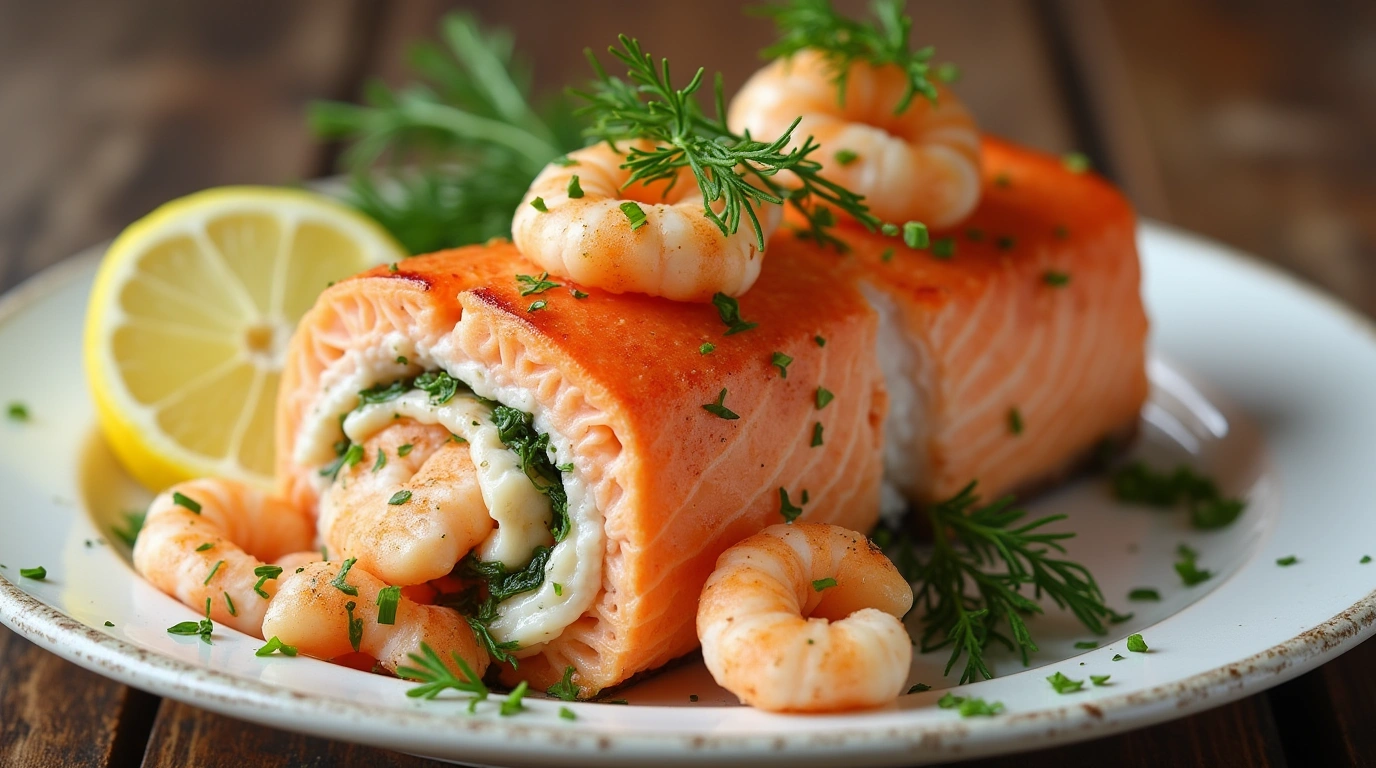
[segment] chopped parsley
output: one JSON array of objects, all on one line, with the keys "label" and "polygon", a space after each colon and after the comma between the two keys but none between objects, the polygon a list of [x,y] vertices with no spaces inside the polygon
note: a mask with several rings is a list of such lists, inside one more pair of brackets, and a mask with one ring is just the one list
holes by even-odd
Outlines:
[{"label": "chopped parsley", "polygon": [[1127,639],[1127,649],[1131,652],[1144,653],[1149,650],[1142,635],[1139,633],[1130,635]]},{"label": "chopped parsley", "polygon": [[575,173],[570,179],[567,186],[567,196],[571,199],[579,199],[584,197],[584,192],[581,187],[579,176]]},{"label": "chopped parsley", "polygon": [[824,387],[819,386],[815,393],[815,406],[817,410],[823,410],[834,398],[834,394]]},{"label": "chopped parsley", "polygon": [[570,293],[576,300],[580,300],[588,298],[590,294],[587,293],[576,288],[570,288]]},{"label": "chopped parsley", "polygon": [[22,423],[30,421],[31,417],[30,411],[25,404],[18,402],[11,402],[7,408],[7,415],[9,420]]},{"label": "chopped parsley", "polygon": [[364,623],[362,618],[355,618],[354,611],[357,607],[356,601],[348,601],[345,606],[348,623],[348,633],[350,645],[355,653],[360,651]]},{"label": "chopped parsley", "polygon": [[1132,601],[1159,601],[1161,598],[1158,590],[1152,588],[1143,587],[1132,589],[1128,594],[1128,599]]},{"label": "chopped parsley", "polygon": [[409,490],[400,490],[393,494],[388,501],[388,505],[395,506],[403,505],[410,501],[412,497],[412,492]]},{"label": "chopped parsley", "polygon": [[1371,562],[1373,558],[1369,555],[1364,555],[1359,561],[1360,564],[1367,564]]},{"label": "chopped parsley", "polygon": [[[793,523],[802,513],[804,509],[800,506],[796,506],[791,503],[788,492],[785,488],[779,487],[780,505],[780,512],[786,523]],[[807,496],[806,491],[803,492],[802,504],[807,504]]]},{"label": "chopped parsley", "polygon": [[712,298],[712,303],[717,309],[720,319],[728,328],[724,335],[728,336],[755,328],[759,324],[743,320],[740,314],[739,304],[736,299],[718,291]]},{"label": "chopped parsley", "polygon": [[1071,278],[1069,273],[1052,270],[1048,270],[1042,276],[1043,282],[1048,285],[1054,287],[1063,287],[1069,284]]},{"label": "chopped parsley", "polygon": [[1074,643],[1074,647],[1078,649],[1094,649],[1100,646],[1096,641],[1090,641],[1078,641]]},{"label": "chopped parsley", "polygon": [[822,592],[823,590],[837,586],[837,581],[833,576],[821,579],[812,581],[812,586],[815,592]]},{"label": "chopped parsley", "polygon": [[399,271],[398,266],[396,262],[393,262],[388,264],[387,268],[389,273],[395,273]]},{"label": "chopped parsley", "polygon": [[364,448],[360,445],[341,442],[335,446],[339,452],[336,460],[322,468],[318,474],[335,480],[342,468],[346,465],[352,468],[362,461],[364,454]]},{"label": "chopped parsley", "polygon": [[173,501],[175,505],[185,508],[198,515],[202,513],[202,505],[198,502],[175,490],[172,495]]},{"label": "chopped parsley", "polygon": [[1024,425],[1020,411],[1016,406],[1009,410],[1007,417],[1008,429],[1011,434],[1016,435],[1021,435],[1024,429]]},{"label": "chopped parsley", "polygon": [[842,166],[848,166],[856,161],[860,157],[856,152],[846,149],[842,149],[834,153],[834,159]]},{"label": "chopped parsley", "polygon": [[1078,174],[1082,174],[1091,169],[1091,163],[1088,157],[1084,154],[1080,152],[1070,152],[1063,155],[1062,160],[1063,166],[1072,173]]},{"label": "chopped parsley", "polygon": [[1120,654],[1115,654],[1112,658],[1111,660],[1117,662],[1115,661],[1120,661],[1125,659],[1125,657]]},{"label": "chopped parsley", "polygon": [[275,653],[279,653],[284,656],[290,657],[294,657],[298,655],[298,651],[297,647],[283,643],[277,636],[274,636],[267,641],[265,645],[255,651],[255,656],[260,657],[268,657]]},{"label": "chopped parsley", "polygon": [[897,250],[891,247],[885,249],[881,254],[881,261],[885,263],[891,262]]},{"label": "chopped parsley", "polygon": [[208,585],[210,581],[224,564],[225,560],[218,560],[212,567],[209,573],[203,582],[203,585]]},{"label": "chopped parsley", "polygon": [[946,237],[936,239],[932,242],[930,251],[933,256],[939,259],[950,259],[955,255],[956,249],[956,242],[954,238]]},{"label": "chopped parsley", "polygon": [[1054,690],[1059,694],[1063,694],[1075,692],[1082,690],[1084,680],[1073,680],[1062,673],[1058,671],[1053,675],[1046,678]]},{"label": "chopped parsley", "polygon": [[1197,567],[1198,553],[1187,545],[1182,544],[1177,547],[1177,560],[1174,564],[1174,568],[1181,578],[1185,586],[1194,586],[1207,580],[1213,576],[1211,571]]},{"label": "chopped parsley", "polygon": [[926,249],[930,244],[930,238],[928,229],[925,224],[914,221],[909,221],[903,225],[902,231],[902,235],[904,242],[909,248],[916,249]]},{"label": "chopped parsley", "polygon": [[401,445],[397,449],[397,453],[398,457],[405,457],[413,450],[414,446],[409,443]]},{"label": "chopped parsley", "polygon": [[823,445],[823,426],[821,422],[815,422],[813,429],[810,447],[819,447]]},{"label": "chopped parsley", "polygon": [[527,308],[528,313],[533,313],[545,309],[547,306],[547,301],[543,299],[533,301]]},{"label": "chopped parsley", "polygon": [[215,546],[212,542],[205,542],[198,546],[195,550],[197,552],[203,552],[209,550]]},{"label": "chopped parsley", "polygon": [[1212,479],[1196,474],[1191,468],[1182,465],[1170,473],[1156,472],[1140,461],[1119,468],[1112,476],[1113,493],[1119,501],[1166,508],[1184,503],[1188,509],[1192,526],[1199,529],[1212,530],[1228,526],[1242,514],[1247,504],[1243,500],[1223,497]]},{"label": "chopped parsley", "polygon": [[962,717],[983,716],[994,716],[1003,712],[1005,708],[1002,702],[987,703],[983,698],[968,698],[955,695],[947,692],[937,703],[938,707],[944,709],[956,709]]},{"label": "chopped parsley", "polygon": [[576,720],[577,716],[572,710],[565,706],[561,706],[558,713],[560,718],[568,720]]},{"label": "chopped parsley", "polygon": [[913,685],[907,690],[907,694],[912,694],[931,690],[931,686],[924,683],[918,683]]},{"label": "chopped parsley", "polygon": [[341,570],[329,584],[348,596],[358,596],[358,590],[356,586],[347,583],[346,579],[349,572],[356,562],[357,557],[350,557],[343,562]]},{"label": "chopped parsley", "polygon": [[47,572],[45,567],[40,566],[31,568],[20,568],[20,577],[35,580],[43,580],[47,578]]},{"label": "chopped parsley", "polygon": [[698,702],[700,697],[696,694],[690,694],[689,698],[690,702]]},{"label": "chopped parsley", "polygon": [[825,338],[819,335],[818,335],[813,338],[818,347],[825,347],[827,342]]},{"label": "chopped parsley", "polygon": [[793,358],[781,352],[776,351],[772,353],[770,364],[778,368],[780,373],[780,377],[786,379],[788,366],[793,362]]},{"label": "chopped parsley", "polygon": [[199,636],[203,643],[212,644],[211,638],[214,630],[213,623],[208,619],[181,622],[166,629],[169,634],[181,636]]},{"label": "chopped parsley", "polygon": [[1287,567],[1296,564],[1299,559],[1295,556],[1291,555],[1277,559],[1276,564],[1282,567]]},{"label": "chopped parsley", "polygon": [[552,586],[556,596],[563,596],[563,585],[558,582],[553,582]]},{"label": "chopped parsley", "polygon": [[105,627],[115,627],[115,624],[111,621],[107,620],[103,623]]},{"label": "chopped parsley", "polygon": [[720,390],[716,402],[702,405],[703,409],[720,418],[727,420],[734,420],[739,419],[739,415],[727,408],[724,403],[728,390],[724,388]]},{"label": "chopped parsley", "polygon": [[385,450],[379,448],[376,459],[371,471],[375,473],[386,466],[387,460]]},{"label": "chopped parsley", "polygon": [[548,213],[548,208],[545,202],[541,196],[536,196],[530,203],[531,207],[542,213]]},{"label": "chopped parsley", "polygon": [[572,682],[572,677],[576,670],[573,666],[566,666],[561,680],[547,688],[547,692],[549,695],[564,701],[576,701],[580,688]]},{"label": "chopped parsley", "polygon": [[124,513],[125,523],[124,528],[111,527],[112,534],[132,549],[143,526],[147,513],[143,511],[129,511]]},{"label": "chopped parsley", "polygon": [[716,350],[715,344],[708,342],[702,344],[699,348],[699,353],[702,355],[706,355],[710,354]]},{"label": "chopped parsley", "polygon": [[[530,562],[518,571],[509,571],[501,561],[481,561],[472,552],[461,560],[458,567],[460,577],[474,584],[458,595],[456,600],[444,603],[461,611],[490,655],[499,662],[514,661],[507,652],[518,647],[515,642],[496,643],[486,626],[498,616],[497,605],[515,595],[538,589],[544,582],[546,565],[553,550],[546,545],[533,548]],[[486,596],[480,596],[485,588]]]},{"label": "chopped parsley", "polygon": [[508,406],[498,405],[492,410],[491,421],[497,428],[499,438],[506,447],[517,455],[522,470],[535,488],[549,499],[552,513],[549,529],[557,543],[563,541],[570,529],[567,494],[563,484],[562,474],[551,458],[548,433],[538,432],[533,426],[533,415]]},{"label": "chopped parsley", "polygon": [[376,602],[378,608],[377,625],[394,625],[401,594],[400,586],[386,586],[379,591]]},{"label": "chopped parsley", "polygon": [[996,238],[995,244],[998,249],[1006,251],[1014,248],[1016,244],[1015,238],[1007,235]]},{"label": "chopped parsley", "polygon": [[1094,686],[1102,686],[1106,685],[1112,675],[1090,675],[1090,679]]},{"label": "chopped parsley", "polygon": [[263,589],[263,585],[270,579],[275,580],[280,576],[283,570],[280,566],[272,565],[255,566],[254,574],[259,577],[253,588],[254,592],[264,599],[269,599],[270,595]]},{"label": "chopped parsley", "polygon": [[647,217],[640,205],[633,201],[622,202],[619,207],[630,223],[632,232],[647,224]]},{"label": "chopped parsley", "polygon": [[524,296],[535,294],[539,294],[562,285],[548,280],[549,272],[542,272],[540,275],[535,277],[528,275],[516,274],[515,279],[521,287],[519,295]]}]

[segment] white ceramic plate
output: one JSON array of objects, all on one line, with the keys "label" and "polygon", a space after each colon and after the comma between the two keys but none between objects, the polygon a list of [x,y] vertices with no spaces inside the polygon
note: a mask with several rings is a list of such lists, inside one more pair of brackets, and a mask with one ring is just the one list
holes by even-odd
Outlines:
[{"label": "white ceramic plate", "polygon": [[[1273,686],[1352,647],[1374,631],[1376,566],[1358,562],[1376,549],[1376,478],[1370,459],[1376,428],[1376,336],[1367,322],[1295,281],[1215,245],[1149,224],[1141,232],[1148,304],[1154,323],[1153,394],[1138,451],[1159,466],[1188,461],[1217,477],[1226,490],[1251,499],[1245,516],[1223,532],[1193,532],[1181,513],[1122,506],[1110,500],[1103,480],[1085,480],[1038,499],[1032,513],[1065,512],[1076,532],[1069,554],[1091,566],[1114,607],[1136,613],[1091,651],[1073,645],[1089,638],[1067,615],[1050,614],[1031,623],[1041,648],[1028,669],[1011,657],[997,659],[995,680],[959,687],[956,692],[1006,704],[1002,717],[965,719],[934,704],[953,681],[941,678],[944,652],[916,658],[911,680],[934,686],[880,711],[836,716],[779,716],[741,708],[692,660],[624,690],[630,705],[572,703],[576,722],[557,717],[561,702],[533,699],[519,716],[499,717],[492,702],[470,717],[461,700],[417,702],[404,696],[408,683],[303,658],[255,658],[259,640],[219,627],[212,646],[164,631],[195,613],[139,580],[108,530],[124,511],[148,499],[121,471],[98,437],[80,365],[80,329],[96,256],[88,255],[45,273],[8,296],[0,310],[0,402],[23,401],[34,414],[30,424],[0,423],[0,620],[46,649],[124,683],[236,717],[275,726],[453,760],[507,765],[756,764],[909,764],[1027,749],[1104,735],[1190,714]],[[1184,541],[1216,576],[1186,589],[1172,570],[1174,549]],[[1058,670],[1075,679],[1111,673],[1110,685],[1058,696],[1044,679]],[[1157,587],[1162,601],[1128,604],[1125,594],[1138,585]],[[1143,632],[1151,652],[1127,653],[1124,637]],[[47,581],[21,579],[19,568],[45,565]],[[1284,569],[1275,560],[1291,554],[1300,562]]]}]

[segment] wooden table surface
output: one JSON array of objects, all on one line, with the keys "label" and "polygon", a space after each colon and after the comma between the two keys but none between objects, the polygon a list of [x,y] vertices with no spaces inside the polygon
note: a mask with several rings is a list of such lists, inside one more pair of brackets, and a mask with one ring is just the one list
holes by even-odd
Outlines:
[{"label": "wooden table surface", "polygon": [[[1134,199],[1142,214],[1203,233],[1272,261],[1371,314],[1376,308],[1376,3],[1233,1],[964,0],[912,4],[918,42],[932,42],[964,71],[958,90],[988,130],[1051,151],[1082,150]],[[164,200],[205,187],[231,183],[289,183],[332,172],[338,148],[319,146],[302,125],[302,105],[317,97],[354,99],[368,77],[399,78],[405,42],[430,33],[447,4],[425,0],[388,4],[358,0],[239,0],[235,2],[0,0],[0,290],[114,233]],[[248,725],[120,685],[50,655],[0,627],[0,766],[420,766],[430,761]],[[1368,644],[1269,692],[1171,723],[1074,746],[974,763],[983,766],[1184,766],[1376,765],[1376,644]],[[729,0],[659,3],[629,0],[590,2],[470,2],[485,21],[513,27],[542,84],[552,88],[584,77],[581,48],[604,45],[623,30],[681,66],[707,64],[738,85],[757,64],[755,52],[770,34],[766,24],[741,19]]]}]

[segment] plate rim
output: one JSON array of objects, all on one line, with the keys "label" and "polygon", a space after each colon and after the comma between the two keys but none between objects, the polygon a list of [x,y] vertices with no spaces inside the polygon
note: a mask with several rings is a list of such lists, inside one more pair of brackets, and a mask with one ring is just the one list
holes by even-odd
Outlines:
[{"label": "plate rim", "polygon": [[[124,684],[232,717],[323,737],[421,753],[431,746],[448,753],[459,742],[471,758],[578,764],[650,756],[667,764],[696,762],[706,757],[793,764],[821,762],[843,755],[854,764],[883,764],[904,755],[909,759],[964,758],[1042,748],[1105,736],[1193,714],[1269,688],[1334,659],[1376,633],[1376,589],[1327,620],[1258,653],[1181,679],[1087,703],[1073,703],[1003,716],[975,742],[963,738],[973,729],[968,721],[899,725],[878,729],[855,723],[816,733],[735,733],[693,734],[645,729],[629,733],[521,719],[457,718],[437,710],[374,710],[365,702],[293,692],[285,688],[167,657],[91,627],[34,597],[0,574],[0,622],[36,645],[82,667]],[[1277,281],[1342,317],[1376,344],[1376,323],[1322,290],[1277,267],[1225,244],[1146,218],[1138,226],[1139,239],[1149,233],[1191,242],[1237,268]],[[0,297],[0,323],[8,320],[91,267],[109,243],[99,244],[43,269]],[[354,738],[340,736],[339,718],[364,727]],[[670,751],[665,744],[677,742],[687,749]]]}]

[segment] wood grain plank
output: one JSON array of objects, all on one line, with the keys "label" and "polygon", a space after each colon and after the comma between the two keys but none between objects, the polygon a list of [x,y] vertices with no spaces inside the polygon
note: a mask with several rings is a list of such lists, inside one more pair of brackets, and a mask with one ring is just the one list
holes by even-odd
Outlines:
[{"label": "wood grain plank", "polygon": [[1280,686],[1269,693],[1287,753],[1296,765],[1355,766],[1376,766],[1376,730],[1371,727],[1376,718],[1376,688],[1371,684],[1376,678],[1376,643],[1366,642],[1326,665]]},{"label": "wood grain plank", "polygon": [[153,728],[143,766],[147,768],[180,768],[191,764],[200,768],[302,768],[309,766],[340,768],[368,767],[411,768],[443,765],[429,760],[342,742],[311,737],[238,721],[165,699]]},{"label": "wood grain plank", "polygon": [[6,628],[0,629],[0,766],[24,766],[28,768],[75,768],[131,765],[140,758],[159,699],[74,666],[26,641]]},{"label": "wood grain plank", "polygon": [[169,0],[105,3],[0,0],[0,165],[0,289],[115,232],[166,200],[208,186],[233,183],[289,183],[317,174],[320,156],[302,121],[302,107],[309,99],[346,94],[352,84],[339,78],[356,44],[355,3],[323,0],[283,3],[260,0],[232,3],[187,4]]}]

